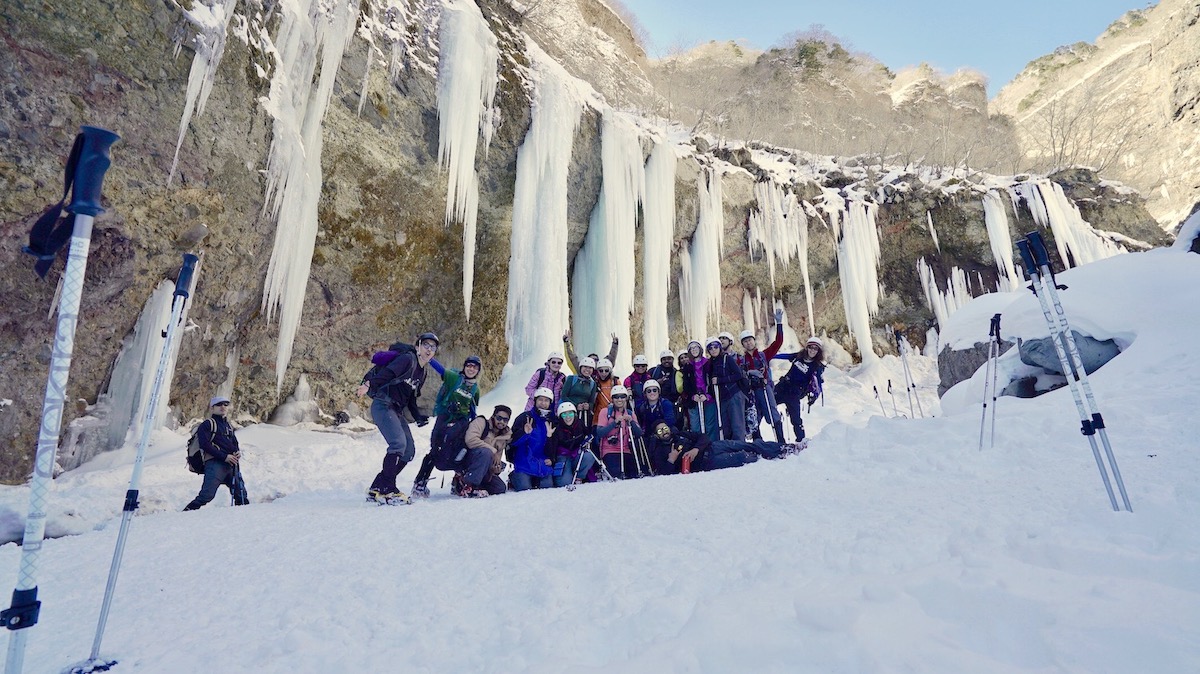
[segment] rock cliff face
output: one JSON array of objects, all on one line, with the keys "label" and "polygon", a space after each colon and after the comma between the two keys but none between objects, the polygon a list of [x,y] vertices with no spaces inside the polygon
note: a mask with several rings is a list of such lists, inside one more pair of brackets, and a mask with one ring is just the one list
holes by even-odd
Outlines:
[{"label": "rock cliff face", "polygon": [[1141,191],[1147,198],[1147,207],[1164,228],[1174,229],[1200,200],[1200,5],[1193,0],[1162,0],[1152,7],[1131,11],[1110,26],[1093,44],[1077,43],[1031,62],[992,102],[992,111],[1009,116],[1014,121],[1023,154],[1044,166],[1089,165]]},{"label": "rock cliff face", "polygon": [[[170,399],[176,418],[198,417],[213,391],[226,386],[242,415],[265,420],[304,373],[319,406],[329,413],[346,407],[373,350],[430,329],[442,336],[441,361],[454,366],[472,352],[483,356],[485,389],[494,383],[509,355],[505,332],[516,162],[538,98],[525,41],[534,39],[581,77],[597,74],[593,87],[614,101],[656,95],[640,71],[627,27],[593,0],[567,3],[537,29],[508,1],[482,0],[478,4],[500,47],[500,69],[492,143],[475,158],[480,187],[474,298],[470,322],[462,314],[462,224],[445,224],[447,177],[438,167],[437,64],[437,34],[423,35],[422,19],[441,10],[437,0],[407,0],[393,26],[407,40],[390,67],[380,63],[392,46],[353,39],[341,60],[323,130],[319,224],[301,320],[281,394],[276,390],[277,322],[267,320],[261,299],[276,226],[264,203],[264,168],[272,138],[272,120],[262,105],[270,86],[259,70],[268,61],[246,18],[235,19],[205,112],[189,121],[174,183],[167,184],[187,88],[192,29],[170,0],[73,0],[57,4],[9,0],[0,16],[0,37],[10,58],[0,61],[0,294],[7,298],[0,312],[0,397],[14,402],[0,407],[0,478],[20,481],[30,467],[54,323],[49,314],[61,261],[48,282],[37,282],[20,250],[32,220],[57,196],[63,157],[79,124],[101,125],[121,134],[103,192],[107,211],[96,220],[68,396],[92,404],[107,387],[112,365],[153,287],[178,269],[181,251],[201,251],[203,259]],[[678,284],[681,255],[698,227],[697,175],[718,166],[724,175],[721,315],[707,328],[739,331],[748,317],[765,327],[772,296],[786,302],[793,327],[837,339],[851,350],[838,267],[839,228],[829,211],[853,202],[877,206],[881,297],[868,343],[879,353],[889,349],[889,324],[900,323],[919,347],[931,317],[916,260],[925,257],[939,290],[946,291],[955,268],[969,276],[972,293],[995,288],[999,280],[979,199],[1001,179],[960,170],[888,167],[873,161],[838,162],[793,151],[697,138],[679,149],[668,305],[671,346],[680,349],[687,339]],[[611,109],[593,100],[579,121],[568,166],[568,258],[558,262],[570,269],[585,237],[603,182],[601,120]],[[756,198],[756,185],[765,181],[792,195],[804,213],[815,325],[807,325],[805,287],[796,255],[777,254],[773,280],[763,244],[750,242],[750,221],[768,207]],[[1088,196],[1079,202],[1096,228],[1145,239],[1153,224],[1136,197],[1084,174],[1055,178]],[[249,1],[240,10],[273,30],[279,21],[270,4]],[[1034,227],[1030,214],[1008,204],[1012,234]],[[642,349],[640,290],[633,311],[632,350]],[[389,18],[364,2],[359,26]],[[644,275],[637,249],[628,251],[634,273]]]}]

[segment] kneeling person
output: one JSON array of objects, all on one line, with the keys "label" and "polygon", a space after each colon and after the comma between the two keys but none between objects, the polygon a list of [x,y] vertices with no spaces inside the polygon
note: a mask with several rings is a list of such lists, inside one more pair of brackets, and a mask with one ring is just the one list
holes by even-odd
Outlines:
[{"label": "kneeling person", "polygon": [[512,413],[507,406],[497,405],[490,420],[480,415],[470,420],[460,420],[449,425],[440,448],[433,453],[433,466],[439,470],[455,471],[455,491],[457,495],[470,498],[484,497],[504,493],[507,489],[493,468],[502,454],[512,436],[507,425]]}]

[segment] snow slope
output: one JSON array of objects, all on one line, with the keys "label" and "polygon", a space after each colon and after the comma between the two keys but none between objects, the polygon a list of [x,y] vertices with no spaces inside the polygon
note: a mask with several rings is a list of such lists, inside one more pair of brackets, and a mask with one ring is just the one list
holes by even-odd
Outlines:
[{"label": "snow slope", "polygon": [[[144,477],[145,512],[133,525],[103,650],[122,672],[564,671],[679,672],[1193,672],[1200,669],[1200,466],[1193,416],[1200,389],[1200,357],[1191,354],[1200,317],[1200,256],[1167,250],[1119,256],[1062,274],[1070,317],[1130,340],[1126,352],[1092,376],[1135,512],[1112,513],[1065,389],[1030,400],[1001,399],[995,448],[978,451],[979,407],[964,404],[944,417],[933,399],[933,361],[912,356],[928,419],[883,418],[869,386],[883,376],[902,383],[898,361],[883,357],[858,379],[832,372],[825,406],[814,409],[807,422],[815,437],[804,455],[740,469],[464,501],[437,490],[433,499],[403,508],[364,506],[359,500],[383,453],[376,433],[342,434],[254,425],[240,432],[247,447],[244,471],[254,504],[231,510],[223,500],[196,513],[177,513],[199,484],[182,470],[182,437],[160,434]],[[54,672],[87,656],[112,549],[130,456],[105,455],[57,479],[51,502],[74,510],[84,534],[47,541],[41,571],[42,621],[30,633],[26,672]],[[19,548],[0,547],[0,573],[15,577]],[[0,502],[19,511],[24,489],[0,491]],[[1024,330],[1025,318],[1014,317],[1012,331]]]}]

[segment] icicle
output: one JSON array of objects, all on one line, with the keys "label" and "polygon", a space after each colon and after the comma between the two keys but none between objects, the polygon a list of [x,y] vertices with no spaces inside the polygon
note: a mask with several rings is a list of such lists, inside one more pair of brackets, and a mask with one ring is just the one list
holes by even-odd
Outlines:
[{"label": "icicle", "polygon": [[651,152],[646,168],[646,190],[643,212],[644,217],[642,254],[643,266],[643,350],[652,360],[656,354],[669,346],[667,307],[670,285],[670,259],[675,223],[675,187],[677,158],[673,143],[658,141]]},{"label": "icicle", "polygon": [[1002,199],[995,191],[988,191],[983,198],[985,221],[991,247],[999,275],[999,290],[1006,292],[1020,288],[1022,284],[1016,272],[1012,254],[1013,246],[1006,213]]},{"label": "icicle", "polygon": [[572,318],[578,343],[583,348],[601,353],[607,349],[607,335],[614,332],[627,347],[619,351],[617,371],[631,372],[630,316],[633,306],[636,276],[633,256],[638,205],[645,199],[645,170],[638,130],[622,113],[607,109],[603,115],[602,128],[602,186],[583,245],[576,258],[572,285],[575,302]]},{"label": "icicle", "polygon": [[809,273],[808,254],[809,236],[807,219],[805,214],[807,209],[804,208],[797,202],[792,209],[789,219],[799,231],[799,249],[798,256],[804,285],[809,331],[815,333],[815,320],[813,296]]},{"label": "icicle", "polygon": [[750,294],[749,289],[743,291],[742,306],[743,320],[742,322],[744,329],[748,329],[757,334],[756,315],[754,301]]},{"label": "icicle", "polygon": [[838,241],[838,264],[845,312],[850,333],[855,338],[864,364],[876,360],[871,337],[870,319],[878,310],[878,265],[880,253],[879,236],[875,221],[876,204],[858,201],[852,201],[846,204],[846,210],[838,209],[830,214]]},{"label": "icicle", "polygon": [[181,119],[177,143],[167,182],[169,187],[177,170],[180,149],[193,114],[203,114],[215,79],[215,73],[221,61],[227,38],[227,28],[234,14],[237,0],[208,0],[208,5],[196,0],[192,9],[183,11],[185,18],[197,28],[198,32],[193,42],[195,53],[189,75],[184,110]]},{"label": "icicle", "polygon": [[367,92],[370,76],[370,71],[374,55],[374,49],[368,49],[367,56],[367,60],[364,69],[364,74],[360,90],[360,94],[356,114],[360,117],[367,97]]},{"label": "icicle", "polygon": [[479,134],[483,133],[485,154],[490,143],[493,127],[493,104],[498,78],[498,43],[474,0],[445,0],[441,24],[438,84],[438,112],[440,125],[438,158],[440,166],[449,171],[445,222],[457,221],[463,223],[463,300],[466,319],[470,320],[479,196],[475,162]]},{"label": "icicle", "polygon": [[952,267],[950,277],[947,281],[947,289],[944,293],[938,288],[933,270],[922,257],[918,260],[917,265],[918,272],[929,308],[934,313],[939,325],[944,326],[948,317],[967,304],[973,298],[969,286],[968,277],[965,271],[957,267]]},{"label": "icicle", "polygon": [[680,291],[682,311],[690,339],[705,340],[708,335],[709,317],[719,318],[722,286],[720,276],[721,243],[724,227],[723,213],[722,174],[720,166],[715,166],[709,171],[701,171],[697,178],[697,185],[699,200],[699,218],[696,230],[688,247],[688,265],[682,268]]},{"label": "icicle", "polygon": [[110,404],[108,447],[115,448],[123,445],[129,431],[138,432],[145,415],[145,408],[162,351],[163,340],[162,331],[170,320],[174,283],[166,280],[160,282],[148,299],[134,327],[132,335],[126,341],[117,357],[105,396]]},{"label": "icicle", "polygon": [[938,236],[932,220],[931,211],[927,211],[927,221],[929,230],[936,249],[940,254],[940,244]]},{"label": "icicle", "polygon": [[569,296],[567,279],[568,199],[567,178],[574,136],[581,118],[583,105],[564,70],[530,44],[533,66],[531,73],[536,83],[530,128],[518,152],[513,208],[506,335],[509,345],[509,363],[541,362],[550,351],[562,349],[559,337],[569,325]]},{"label": "icicle", "polygon": [[1015,204],[1019,196],[1024,198],[1037,224],[1052,230],[1060,258],[1067,268],[1091,262],[1125,252],[1124,248],[1093,228],[1084,220],[1075,204],[1068,198],[1060,185],[1048,179],[1042,179],[1015,184],[1009,189]]},{"label": "icicle", "polygon": [[[277,221],[276,235],[267,273],[262,306],[269,320],[279,312],[280,330],[276,364],[277,392],[281,389],[302,312],[318,227],[317,208],[322,186],[321,156],[322,144],[322,124],[346,44],[354,32],[357,4],[346,0],[299,0],[280,4],[283,18],[275,41],[277,60],[268,97],[261,102],[273,119],[273,137],[267,165],[267,185],[264,206]],[[319,78],[313,91],[318,55],[321,60]]]}]

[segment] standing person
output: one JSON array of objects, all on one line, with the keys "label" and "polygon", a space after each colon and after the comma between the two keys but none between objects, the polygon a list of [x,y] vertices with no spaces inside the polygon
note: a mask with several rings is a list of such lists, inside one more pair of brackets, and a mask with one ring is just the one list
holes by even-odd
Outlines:
[{"label": "standing person", "polygon": [[720,439],[717,411],[713,398],[709,393],[709,385],[705,375],[705,370],[708,360],[704,355],[701,343],[695,339],[688,343],[688,356],[686,368],[683,372],[681,392],[692,402],[689,408],[689,422],[691,430],[705,433],[711,441]]},{"label": "standing person", "polygon": [[616,386],[620,386],[621,382],[613,371],[613,363],[608,359],[601,359],[598,363],[593,377],[598,385],[597,394],[595,406],[596,410],[601,410],[609,406],[612,403],[611,394],[612,389]]},{"label": "standing person", "polygon": [[388,444],[381,468],[368,490],[367,499],[383,504],[407,503],[411,500],[396,488],[397,476],[415,456],[415,447],[411,431],[403,415],[405,409],[409,410],[419,427],[428,424],[428,418],[421,415],[416,404],[426,377],[425,368],[438,349],[439,341],[435,333],[427,332],[418,336],[415,346],[399,343],[393,344],[389,350],[393,352],[391,359],[368,373],[369,394],[372,398],[371,412],[373,420]]},{"label": "standing person", "polygon": [[773,378],[769,365],[771,359],[777,355],[783,341],[782,310],[777,309],[775,313],[776,322],[775,339],[763,350],[758,350],[755,335],[748,329],[741,334],[742,354],[736,357],[739,367],[746,372],[750,382],[751,398],[750,402],[757,411],[758,422],[750,430],[753,438],[761,440],[760,424],[765,419],[773,427],[777,441],[782,442],[784,438],[782,421],[776,401]]},{"label": "standing person", "polygon": [[674,407],[671,403],[661,396],[661,388],[657,380],[653,379],[646,382],[643,390],[644,400],[635,403],[635,414],[642,429],[650,429],[655,427],[659,421],[665,421],[673,428],[678,429]]},{"label": "standing person", "polygon": [[708,361],[704,366],[705,379],[718,400],[721,431],[723,439],[745,442],[746,436],[746,396],[743,390],[749,386],[745,374],[738,366],[736,356],[723,350],[720,339],[710,339],[707,345]]},{"label": "standing person", "polygon": [[[573,370],[578,373],[581,365],[581,361],[572,347],[570,342],[571,336],[570,329],[563,333],[564,350],[571,364]],[[611,333],[611,348],[606,358],[610,363],[616,359],[619,347],[619,340],[615,333]],[[588,354],[592,359],[597,362],[601,359],[594,354]]]},{"label": "standing person", "polygon": [[694,380],[689,388],[688,383],[691,370],[691,357],[687,349],[680,351],[677,355],[677,361],[678,365],[675,369],[675,387],[678,393],[676,401],[676,408],[679,418],[678,426],[682,430],[695,430],[690,423],[691,409],[696,405],[692,397],[695,391]]},{"label": "standing person", "polygon": [[633,364],[634,372],[625,378],[624,385],[630,391],[633,400],[635,404],[642,400],[642,389],[644,384],[652,378],[648,370],[648,358],[643,354],[637,354],[633,360]]},{"label": "standing person", "polygon": [[675,357],[672,351],[665,350],[660,353],[659,364],[649,370],[650,377],[659,383],[661,396],[672,405],[676,405],[679,398],[678,382],[676,376],[678,372],[674,364]]},{"label": "standing person", "polygon": [[197,432],[197,437],[205,460],[202,486],[196,497],[184,507],[184,511],[196,510],[214,499],[220,485],[224,485],[229,489],[234,505],[248,505],[248,497],[240,471],[240,448],[233,428],[227,417],[230,401],[226,396],[215,396],[210,401],[210,419],[203,421]]},{"label": "standing person", "polygon": [[597,420],[596,438],[600,447],[600,457],[609,473],[619,479],[626,479],[638,477],[637,465],[633,452],[633,442],[635,437],[641,437],[642,431],[629,404],[630,400],[628,391],[622,384],[614,386],[611,393],[612,401],[610,405],[600,411]]},{"label": "standing person", "polygon": [[566,376],[561,370],[564,361],[561,353],[551,351],[543,367],[537,369],[531,377],[525,389],[528,398],[525,411],[533,410],[535,392],[542,387],[548,388],[554,393],[554,401],[558,401]]},{"label": "standing person", "polygon": [[824,367],[823,358],[823,343],[815,336],[809,338],[803,351],[791,354],[778,354],[773,358],[790,361],[790,367],[782,377],[776,389],[777,399],[784,405],[791,422],[797,444],[805,439],[805,432],[801,415],[802,402],[806,397],[810,407],[822,393]]},{"label": "standing person", "polygon": [[550,438],[547,454],[555,462],[554,469],[553,486],[560,487],[581,483],[593,465],[595,460],[592,453],[584,451],[583,447],[593,438],[592,429],[579,418],[574,403],[563,402],[558,405],[557,412],[558,419]]},{"label": "standing person", "polygon": [[427,484],[434,467],[434,457],[442,447],[447,425],[462,421],[469,421],[474,417],[480,394],[477,381],[481,373],[481,360],[478,356],[472,355],[465,359],[461,370],[445,369],[442,374],[442,384],[438,392],[434,408],[435,421],[432,433],[430,450],[425,456],[413,484],[412,497],[428,498],[430,494]]},{"label": "standing person", "polygon": [[567,376],[560,394],[560,401],[572,403],[575,407],[578,415],[585,425],[592,426],[594,421],[594,408],[598,391],[598,387],[593,375],[596,363],[592,358],[586,357],[579,362],[578,374]]},{"label": "standing person", "polygon": [[545,386],[535,391],[535,406],[533,410],[521,414],[513,422],[514,432],[511,444],[513,456],[513,469],[509,477],[512,487],[516,491],[522,491],[534,488],[549,488],[553,486],[553,460],[546,450],[554,427],[554,418],[550,410],[553,400],[553,392]]}]

